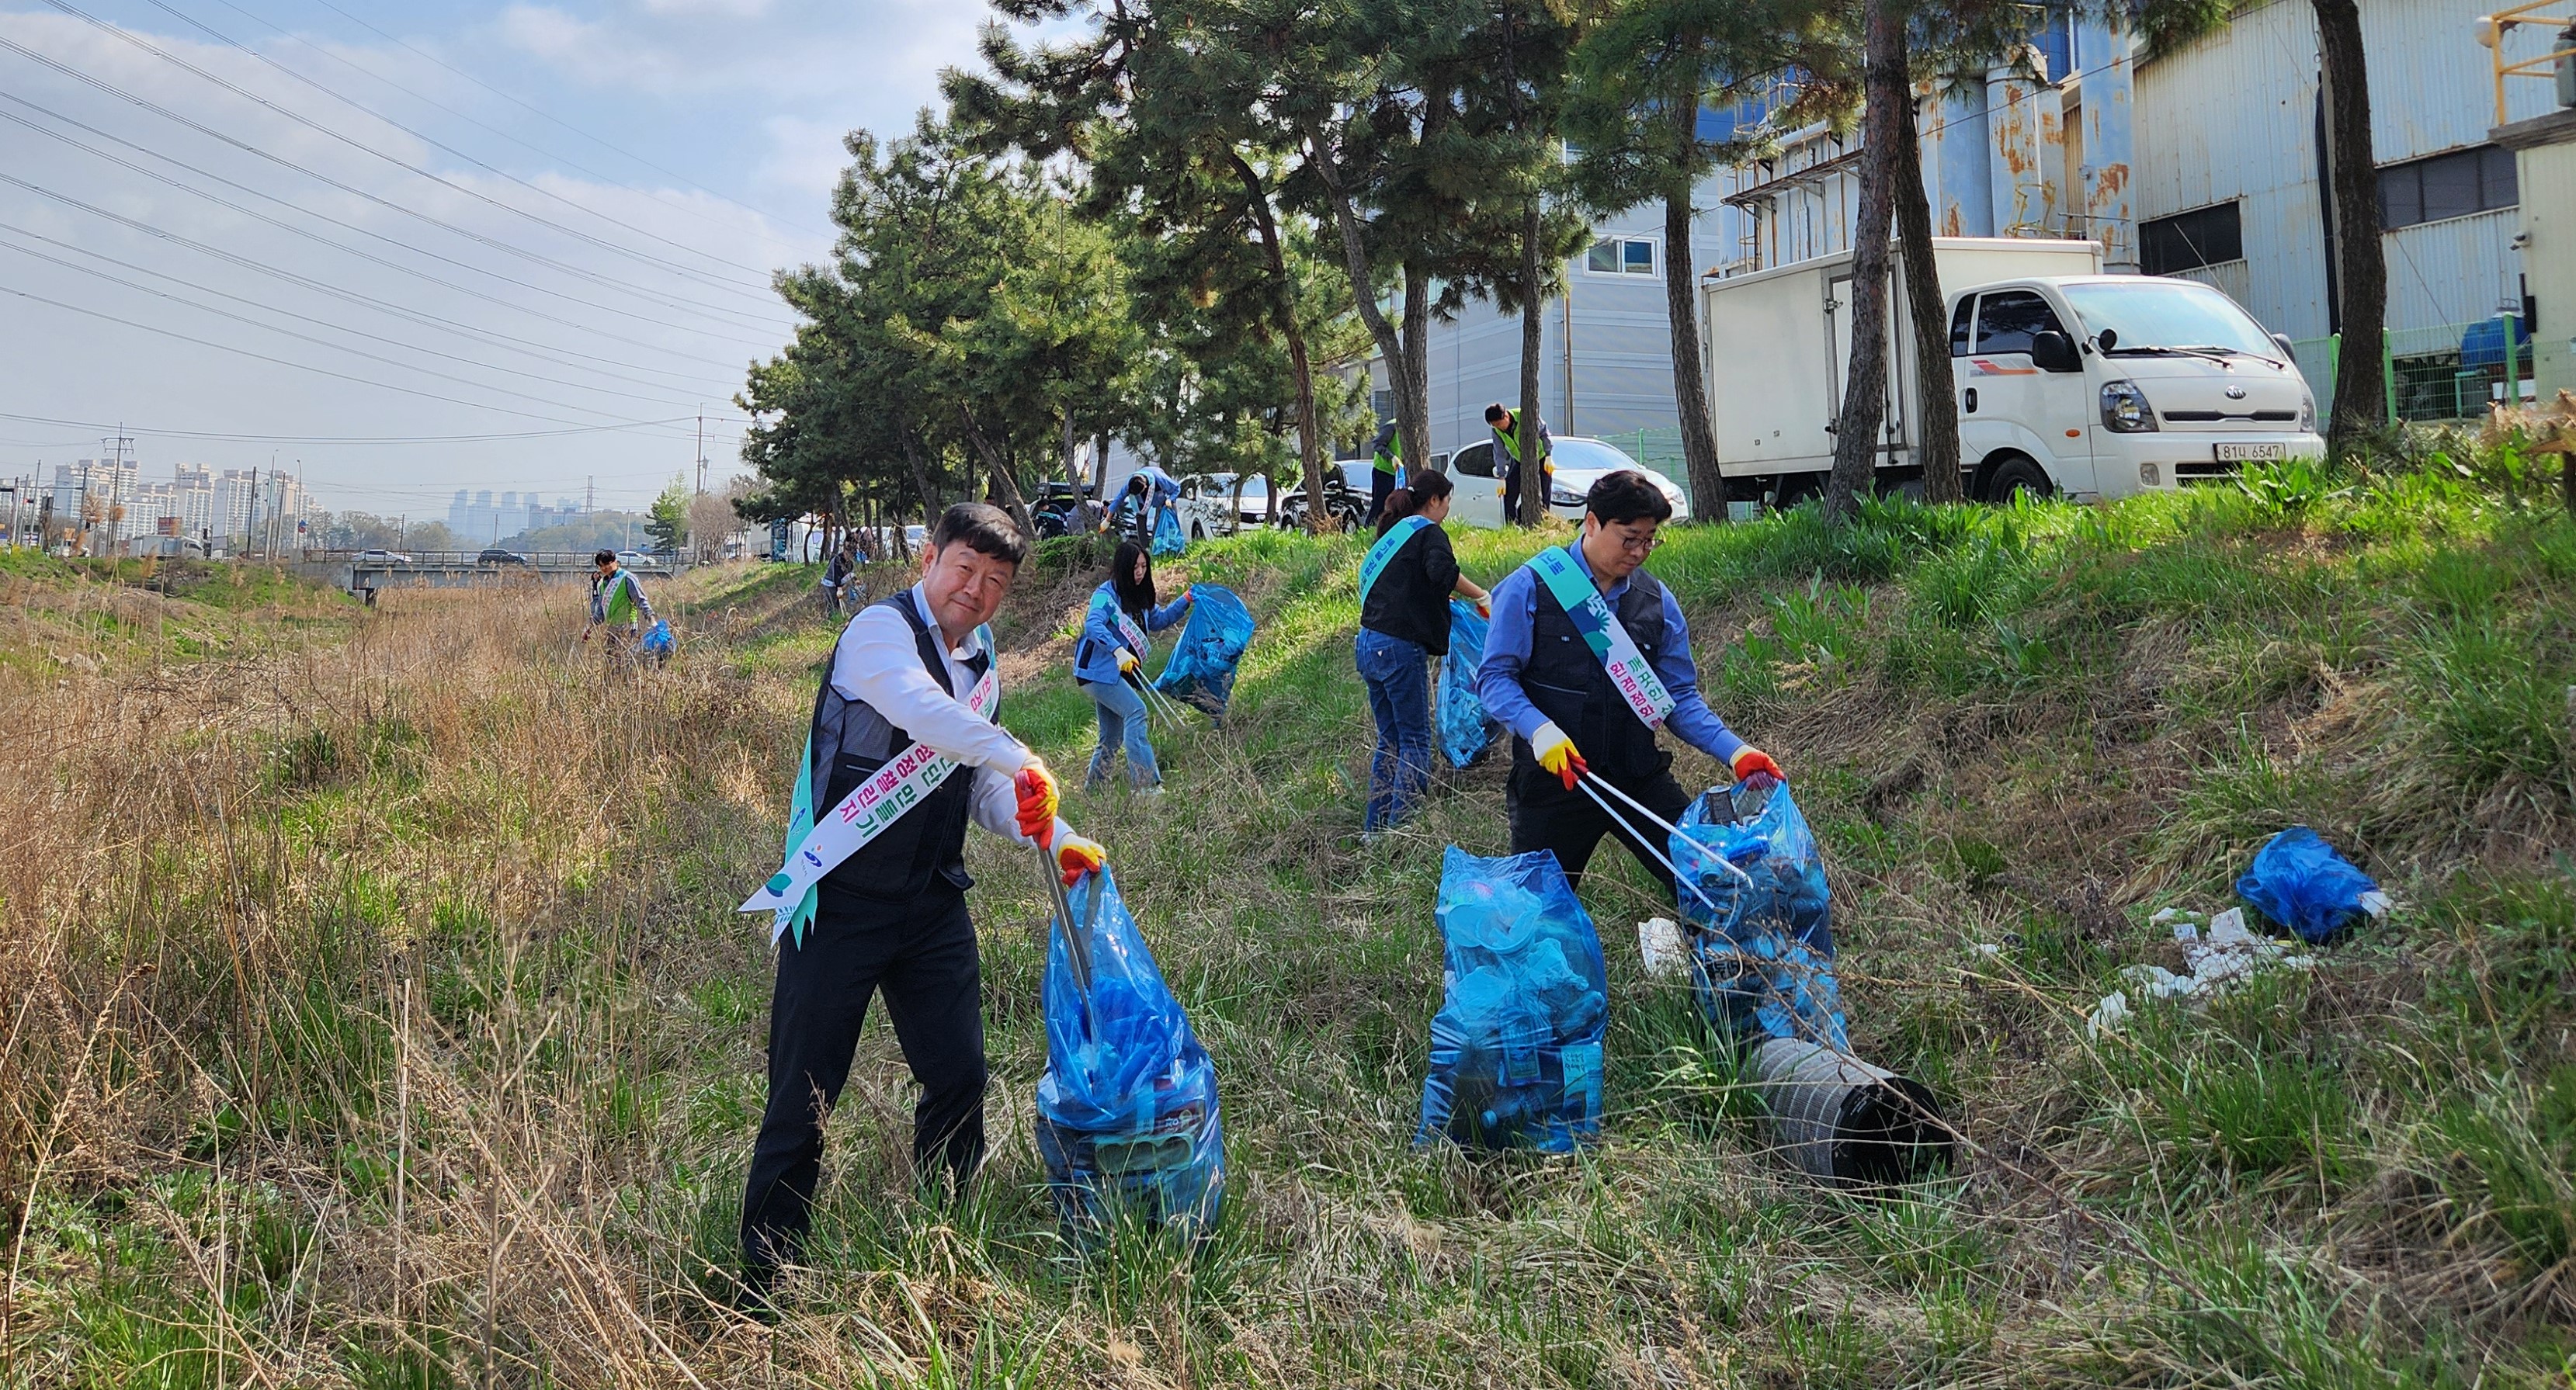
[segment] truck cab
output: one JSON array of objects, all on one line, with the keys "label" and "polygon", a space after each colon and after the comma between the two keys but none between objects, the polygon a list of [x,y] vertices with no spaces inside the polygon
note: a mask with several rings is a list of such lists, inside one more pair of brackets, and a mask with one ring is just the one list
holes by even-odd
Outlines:
[{"label": "truck cab", "polygon": [[1968,495],[2001,501],[2020,491],[2109,498],[2231,476],[2247,461],[2323,456],[2313,398],[2287,347],[2224,294],[2198,282],[2158,276],[2031,276],[1964,288],[1948,298],[1949,343]]}]

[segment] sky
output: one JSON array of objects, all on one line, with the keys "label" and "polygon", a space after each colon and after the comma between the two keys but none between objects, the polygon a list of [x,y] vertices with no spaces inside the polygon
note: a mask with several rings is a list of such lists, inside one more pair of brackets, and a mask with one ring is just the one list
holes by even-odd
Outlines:
[{"label": "sky", "polygon": [[439,516],[458,487],[638,506],[695,463],[700,411],[710,486],[738,473],[742,415],[731,402],[749,365],[789,340],[793,319],[768,287],[770,272],[829,252],[828,200],[851,128],[904,133],[948,66],[972,66],[986,6],[949,0],[558,0],[554,3],[382,3],[376,0],[0,0],[0,480],[101,453],[120,425],[146,481],[184,467],[296,469],[324,508]]}]

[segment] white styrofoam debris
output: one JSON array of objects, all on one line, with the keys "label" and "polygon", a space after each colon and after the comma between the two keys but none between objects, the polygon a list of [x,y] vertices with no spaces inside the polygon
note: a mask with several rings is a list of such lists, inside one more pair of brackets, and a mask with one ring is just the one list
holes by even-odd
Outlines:
[{"label": "white styrofoam debris", "polygon": [[1680,977],[1687,970],[1689,957],[1677,923],[1665,917],[1654,917],[1638,923],[1639,946],[1646,973],[1651,980]]}]

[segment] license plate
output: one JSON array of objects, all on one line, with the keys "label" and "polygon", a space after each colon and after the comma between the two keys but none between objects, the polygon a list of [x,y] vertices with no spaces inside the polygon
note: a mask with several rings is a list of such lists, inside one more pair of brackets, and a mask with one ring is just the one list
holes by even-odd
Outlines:
[{"label": "license plate", "polygon": [[2216,460],[2220,462],[2233,462],[2267,460],[2282,460],[2285,456],[2285,446],[2280,443],[2219,443],[2214,445]]}]

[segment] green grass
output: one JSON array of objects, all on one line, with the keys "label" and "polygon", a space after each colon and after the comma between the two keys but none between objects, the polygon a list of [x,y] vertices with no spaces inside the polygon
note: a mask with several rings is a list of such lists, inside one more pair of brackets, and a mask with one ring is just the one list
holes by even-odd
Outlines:
[{"label": "green grass", "polygon": [[[971,1201],[943,1210],[911,1193],[908,1085],[885,1025],[871,1023],[832,1128],[811,1272],[788,1285],[783,1333],[760,1342],[718,1312],[762,1085],[771,953],[733,903],[775,863],[786,782],[829,640],[806,567],[754,566],[687,579],[688,653],[672,671],[603,699],[538,621],[471,690],[383,676],[368,698],[255,723],[194,767],[227,797],[229,832],[136,820],[79,912],[47,899],[67,992],[26,1105],[126,1157],[46,1174],[29,1211],[11,1348],[28,1384],[285,1384],[475,1385],[489,1317],[501,1384],[682,1383],[803,1385],[1424,1384],[2535,1386],[2563,1382],[2576,1205],[2576,806],[2565,688],[2576,681],[2576,531],[2480,463],[2294,475],[2095,508],[1870,506],[1845,529],[1814,513],[1674,531],[1650,563],[1687,609],[1710,701],[1790,769],[1827,851],[1855,1043],[1932,1087],[1970,1142],[1954,1173],[1898,1193],[1821,1190],[1765,1155],[1756,1100],[1682,988],[1642,978],[1633,924],[1664,906],[1614,847],[1585,888],[1610,966],[1609,1115],[1599,1147],[1568,1158],[1413,1150],[1427,1024],[1441,990],[1435,883],[1443,846],[1503,851],[1501,768],[1445,769],[1420,820],[1366,848],[1356,843],[1371,735],[1351,660],[1357,538],[1244,535],[1166,563],[1164,577],[1235,587],[1263,621],[1225,727],[1157,731],[1171,795],[1071,791],[1066,815],[1111,848],[1123,890],[1220,1072],[1229,1146],[1228,1216],[1198,1248],[1128,1231],[1086,1255],[1056,1231],[1027,1131],[1041,1066],[1042,894],[1022,851],[974,842],[995,1159]],[[2144,1004],[2120,1033],[2089,1037],[2082,1017],[2130,964],[2176,963],[2153,909],[2222,906],[2253,848],[2288,823],[2313,824],[2399,898],[2389,921],[2213,1002]],[[1013,667],[1004,720],[1076,783],[1096,735],[1060,643],[1093,577],[1080,544],[1050,543],[996,626]],[[126,610],[93,605],[77,640],[117,661],[196,659]],[[1490,585],[1542,541],[1524,533],[1459,532],[1465,570]],[[340,628],[365,640],[464,641],[427,609]],[[98,1074],[67,1100],[84,1030],[131,975]],[[230,643],[288,640],[257,604],[221,612]],[[98,580],[28,570],[29,589]],[[1685,752],[1686,784],[1722,775]]]}]

